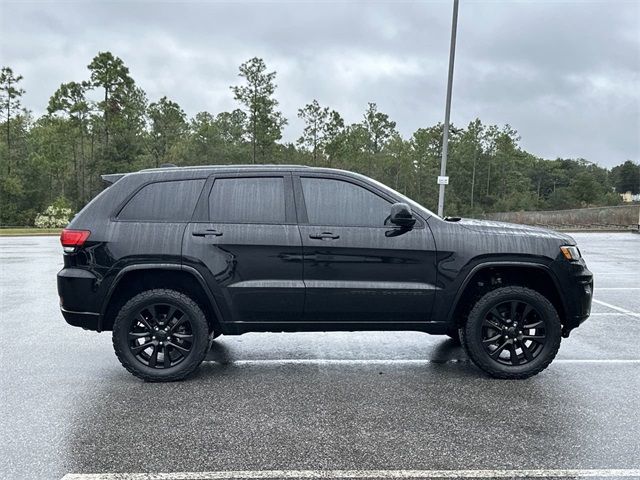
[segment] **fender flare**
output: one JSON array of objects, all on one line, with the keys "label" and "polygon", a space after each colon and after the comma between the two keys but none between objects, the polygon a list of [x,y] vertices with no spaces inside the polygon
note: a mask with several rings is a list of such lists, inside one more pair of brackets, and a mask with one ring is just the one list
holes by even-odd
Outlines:
[{"label": "fender flare", "polygon": [[114,278],[110,285],[102,305],[98,321],[98,332],[102,331],[102,324],[107,310],[111,302],[112,296],[123,277],[129,272],[143,270],[168,270],[183,271],[188,273],[196,279],[204,291],[219,322],[223,323],[223,318],[221,310],[216,301],[214,296],[204,278],[196,268],[175,263],[149,263],[147,264],[141,264],[129,265],[121,269]]},{"label": "fender flare", "polygon": [[[549,275],[553,282],[555,289],[561,293],[560,285],[556,276],[552,270],[547,265],[540,263],[524,261],[486,261],[478,264],[473,267],[466,276],[457,291],[447,316],[447,324],[453,324],[454,320],[452,317],[465,290],[471,280],[476,273],[487,268],[498,267],[518,267],[535,268],[543,271]],[[564,316],[567,316],[567,308],[565,299],[563,295],[559,294]]]}]

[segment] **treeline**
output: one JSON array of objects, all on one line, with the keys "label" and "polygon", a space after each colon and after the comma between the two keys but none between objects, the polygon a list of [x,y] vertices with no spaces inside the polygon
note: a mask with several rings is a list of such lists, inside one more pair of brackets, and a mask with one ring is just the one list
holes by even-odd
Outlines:
[{"label": "treeline", "polygon": [[[233,111],[214,114],[204,111],[189,119],[178,103],[165,97],[150,103],[121,59],[105,51],[90,61],[86,78],[63,83],[51,96],[45,114],[36,119],[22,104],[21,76],[4,66],[0,73],[0,176],[0,225],[32,225],[36,215],[53,203],[78,210],[103,188],[99,176],[105,173],[134,171],[167,163],[186,165],[257,163],[288,163],[341,168],[361,172],[389,185],[434,210],[437,204],[437,184],[442,144],[442,124],[419,129],[409,138],[401,137],[394,121],[370,102],[359,123],[346,124],[340,113],[313,101],[297,111],[305,126],[295,144],[280,142],[287,120],[279,110],[276,98],[276,72],[269,72],[263,60],[255,57],[240,66],[238,83],[229,89],[239,107]],[[583,159],[544,160],[519,148],[519,134],[509,126],[484,125],[478,119],[463,128],[451,127],[448,173],[451,179],[447,190],[445,211],[450,215],[472,216],[495,211],[557,209],[620,203],[618,192],[640,191],[640,165],[629,161],[609,171]]]}]

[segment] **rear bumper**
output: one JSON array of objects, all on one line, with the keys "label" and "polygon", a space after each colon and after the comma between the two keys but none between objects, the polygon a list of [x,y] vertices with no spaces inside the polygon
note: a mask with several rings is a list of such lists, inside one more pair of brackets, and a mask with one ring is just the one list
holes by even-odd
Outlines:
[{"label": "rear bumper", "polygon": [[100,309],[97,289],[99,283],[95,275],[89,271],[77,268],[63,268],[57,275],[57,287],[60,300],[60,305],[61,311],[66,321],[71,325],[91,330],[99,331],[100,323]]},{"label": "rear bumper", "polygon": [[99,331],[99,320],[100,316],[98,313],[88,312],[79,312],[67,310],[61,306],[61,311],[63,316],[68,324],[88,330]]}]

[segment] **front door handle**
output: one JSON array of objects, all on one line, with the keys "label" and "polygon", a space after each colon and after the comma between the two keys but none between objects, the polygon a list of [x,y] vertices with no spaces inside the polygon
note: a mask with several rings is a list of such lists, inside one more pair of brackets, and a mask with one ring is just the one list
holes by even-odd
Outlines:
[{"label": "front door handle", "polygon": [[207,230],[194,231],[192,232],[192,236],[202,237],[209,236],[221,236],[224,234],[223,233],[217,230],[213,229],[205,229]]},{"label": "front door handle", "polygon": [[314,239],[322,239],[320,240],[327,239],[338,239],[341,237],[338,235],[334,234],[330,232],[321,232],[323,233],[319,233],[309,234],[309,238]]}]

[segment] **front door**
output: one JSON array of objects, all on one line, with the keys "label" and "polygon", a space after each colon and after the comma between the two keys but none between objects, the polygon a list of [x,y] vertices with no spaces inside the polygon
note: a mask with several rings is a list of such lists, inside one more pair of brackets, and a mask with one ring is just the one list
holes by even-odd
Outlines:
[{"label": "front door", "polygon": [[352,323],[375,328],[376,324],[392,323],[399,328],[405,323],[421,323],[429,320],[435,293],[436,274],[434,240],[424,220],[419,219],[414,228],[401,233],[385,223],[394,200],[383,192],[348,178],[307,175],[295,177],[304,260],[304,279],[306,290],[305,312],[304,317],[307,321],[330,323]]},{"label": "front door", "polygon": [[302,279],[302,248],[299,232],[296,224],[290,175],[218,175],[209,181],[210,189],[207,199],[201,199],[199,206],[200,215],[206,217],[190,223],[186,229],[183,245],[183,257],[185,264],[195,266],[206,278],[227,321],[240,322],[280,322],[301,319],[304,300],[304,287]]}]

